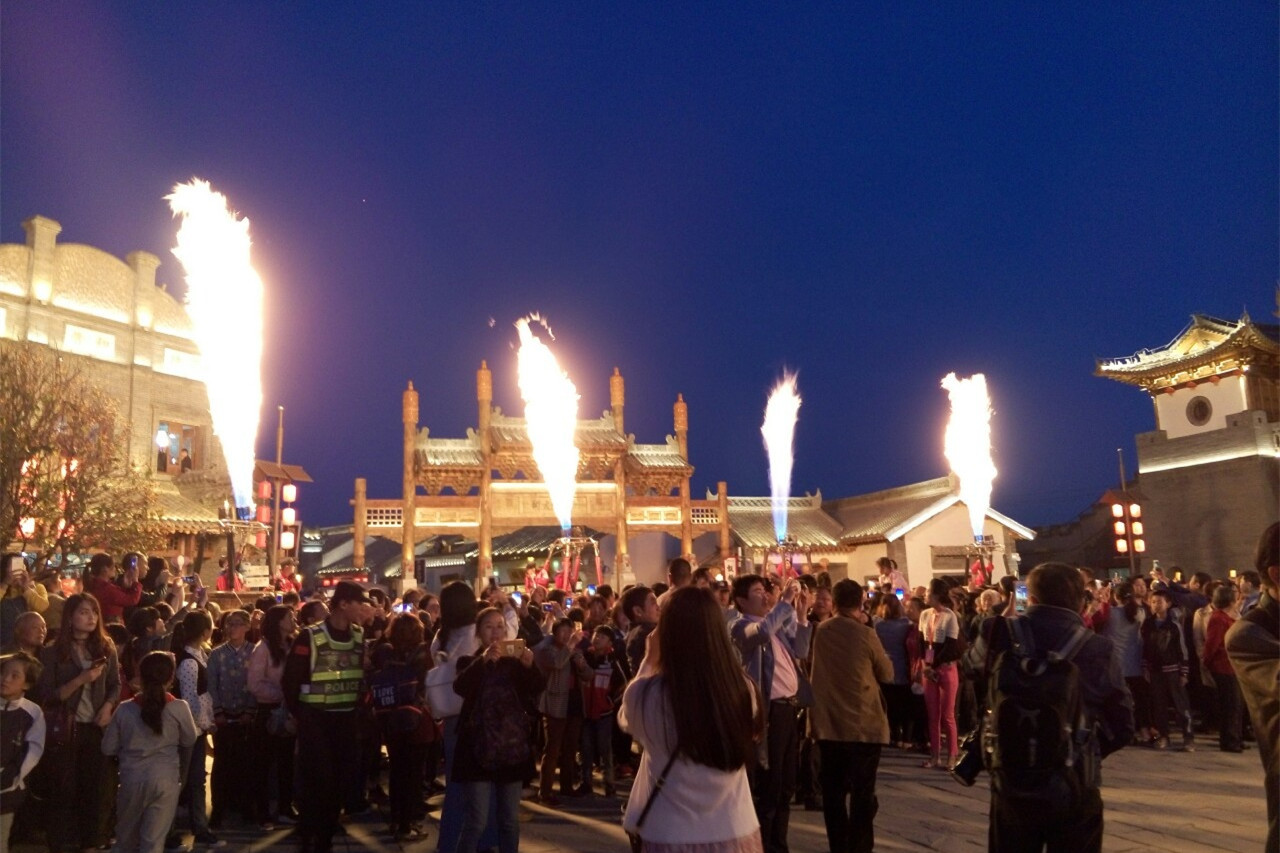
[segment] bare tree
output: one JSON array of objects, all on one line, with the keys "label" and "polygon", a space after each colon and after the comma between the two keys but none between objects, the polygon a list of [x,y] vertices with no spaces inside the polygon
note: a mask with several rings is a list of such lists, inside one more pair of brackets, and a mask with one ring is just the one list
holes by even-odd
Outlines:
[{"label": "bare tree", "polygon": [[5,342],[0,345],[0,532],[0,539],[16,539],[26,551],[35,551],[41,564],[54,554],[94,547],[116,550],[126,548],[144,550],[157,544],[153,493],[148,475],[130,468],[125,449],[126,428],[111,397],[85,376],[77,359],[66,357],[49,347],[27,342]]}]

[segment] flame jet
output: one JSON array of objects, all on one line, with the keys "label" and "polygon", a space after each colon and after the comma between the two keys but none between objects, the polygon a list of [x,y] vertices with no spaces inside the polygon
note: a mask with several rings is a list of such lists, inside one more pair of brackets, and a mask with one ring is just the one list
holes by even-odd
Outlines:
[{"label": "flame jet", "polygon": [[953,371],[943,378],[940,385],[950,396],[951,414],[945,433],[944,450],[952,470],[959,477],[961,498],[967,507],[972,531],[975,539],[982,536],[983,522],[989,507],[993,481],[997,473],[991,454],[990,421],[992,411],[984,374],[975,374],[967,379],[959,379]]},{"label": "flame jet", "polygon": [[515,322],[521,343],[518,352],[518,383],[525,406],[526,423],[533,450],[533,455],[550,495],[552,506],[563,531],[568,535],[575,492],[579,453],[575,441],[579,396],[574,385],[547,345],[535,335],[530,327],[532,321],[542,325],[549,339],[555,339],[544,319],[536,313]]},{"label": "flame jet", "polygon": [[798,394],[796,385],[797,377],[794,373],[784,372],[783,378],[777,383],[769,397],[761,430],[768,455],[773,517],[776,538],[780,543],[787,537],[788,511],[794,448],[794,435],[801,399]]},{"label": "flame jet", "polygon": [[186,301],[201,359],[201,373],[207,389],[214,431],[222,445],[237,508],[252,507],[256,442],[262,399],[261,367],[263,340],[263,284],[250,262],[249,219],[237,217],[222,194],[214,191],[208,181],[193,178],[189,183],[176,185],[167,199],[175,216],[183,218],[173,252],[184,268],[187,285]]}]

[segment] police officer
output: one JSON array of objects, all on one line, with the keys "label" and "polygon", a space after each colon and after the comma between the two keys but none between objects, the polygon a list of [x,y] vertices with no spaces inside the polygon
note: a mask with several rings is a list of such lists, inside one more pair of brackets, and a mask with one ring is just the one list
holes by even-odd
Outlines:
[{"label": "police officer", "polygon": [[372,603],[364,589],[352,581],[341,581],[335,586],[327,618],[300,631],[286,661],[282,681],[285,702],[297,721],[297,752],[299,831],[303,853],[330,853],[343,800],[343,777],[356,771],[359,761],[356,707],[363,685],[363,635],[358,618],[361,605]]}]

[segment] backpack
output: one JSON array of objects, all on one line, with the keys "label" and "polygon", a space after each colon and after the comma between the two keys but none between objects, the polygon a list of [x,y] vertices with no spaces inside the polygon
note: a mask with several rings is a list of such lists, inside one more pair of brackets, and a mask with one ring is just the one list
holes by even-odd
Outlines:
[{"label": "backpack", "polygon": [[392,660],[372,675],[368,680],[370,702],[377,718],[387,730],[400,733],[415,732],[421,723],[422,711],[417,701],[419,684],[413,662]]},{"label": "backpack", "polygon": [[529,721],[523,704],[509,676],[500,672],[487,674],[472,710],[470,724],[475,728],[474,757],[481,769],[491,772],[523,764],[532,757]]},{"label": "backpack", "polygon": [[988,709],[983,724],[983,756],[996,793],[1048,817],[1074,812],[1083,793],[1099,784],[1093,728],[1087,721],[1080,686],[1080,672],[1073,659],[1091,635],[1083,625],[1077,626],[1060,650],[1039,653],[1025,618],[1005,619],[1011,645],[997,655],[988,684]]}]

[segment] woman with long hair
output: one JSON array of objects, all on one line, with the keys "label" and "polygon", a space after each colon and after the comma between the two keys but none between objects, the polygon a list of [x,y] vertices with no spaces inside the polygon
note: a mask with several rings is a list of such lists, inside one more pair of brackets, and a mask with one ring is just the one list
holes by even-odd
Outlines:
[{"label": "woman with long hair", "polygon": [[[64,604],[58,638],[41,651],[42,673],[34,692],[36,701],[46,708],[46,722],[51,728],[43,761],[46,777],[57,792],[48,811],[50,849],[56,853],[71,850],[92,851],[106,842],[103,820],[111,793],[111,779],[101,747],[103,731],[108,724],[120,696],[119,669],[116,648],[105,632],[101,609],[96,598],[87,592],[70,596]],[[51,729],[61,729],[61,736]]]},{"label": "woman with long hair", "polygon": [[880,597],[874,629],[893,666],[894,676],[892,682],[880,684],[886,704],[890,728],[891,743],[903,749],[909,749],[914,739],[914,719],[912,715],[910,679],[910,661],[907,642],[908,636],[915,628],[904,612],[901,602],[895,594],[885,594]]},{"label": "woman with long hair", "polygon": [[392,832],[398,841],[416,841],[422,833],[415,823],[415,810],[421,802],[427,744],[422,734],[424,725],[433,725],[424,706],[424,680],[429,661],[422,622],[414,612],[397,614],[389,625],[385,641],[374,649],[371,660],[370,687],[375,711],[388,757],[389,815]]},{"label": "woman with long hair", "polygon": [[645,748],[623,819],[625,829],[641,836],[644,850],[654,853],[679,853],[691,849],[704,853],[746,853],[763,849],[745,769],[754,752],[753,738],[760,709],[725,630],[723,614],[710,590],[684,586],[668,596],[655,631],[648,636],[645,657],[635,678],[625,691],[619,723]]},{"label": "woman with long hair", "polygon": [[105,731],[101,748],[106,755],[118,756],[120,766],[117,796],[116,850],[122,853],[161,853],[178,804],[180,788],[197,734],[189,705],[167,693],[177,670],[172,653],[153,651],[143,656],[137,665],[138,691],[131,701],[122,703]]},{"label": "woman with long hair", "polygon": [[519,806],[522,783],[533,775],[535,753],[528,710],[545,685],[545,678],[535,665],[532,649],[522,648],[518,657],[504,655],[503,645],[509,634],[503,612],[490,606],[477,615],[475,630],[477,654],[460,658],[454,688],[464,701],[458,720],[458,740],[450,785],[458,785],[462,791],[463,820],[457,845],[457,853],[473,853],[480,848],[480,838],[492,821],[497,823],[497,849],[503,853],[517,853],[519,846]]},{"label": "woman with long hair", "polygon": [[[285,663],[296,632],[295,611],[288,605],[273,605],[265,614],[261,628],[262,638],[251,653],[248,668],[249,689],[257,701],[255,727],[260,755],[266,760],[254,777],[256,810],[263,824],[294,823],[297,817],[293,804],[294,751],[296,740],[296,729],[289,717],[281,684]],[[276,804],[273,821],[270,806],[270,777],[274,773],[276,780]]]},{"label": "woman with long hair", "polygon": [[207,661],[209,644],[213,633],[213,619],[207,611],[199,609],[188,612],[176,627],[172,637],[177,664],[177,679],[180,697],[190,706],[197,734],[179,802],[187,806],[191,828],[197,844],[208,846],[218,844],[218,839],[210,829],[206,807],[206,763],[209,735],[215,728],[213,701],[208,689]]},{"label": "woman with long hair", "polygon": [[[951,598],[948,584],[942,578],[935,578],[930,582],[928,602],[930,606],[921,616],[920,629],[922,637],[924,686],[931,756],[922,767],[946,770],[955,764],[958,751],[956,708],[960,677],[956,662],[959,658],[960,620],[950,606]],[[944,730],[947,738],[947,753],[944,761],[941,751],[941,741]]]}]

